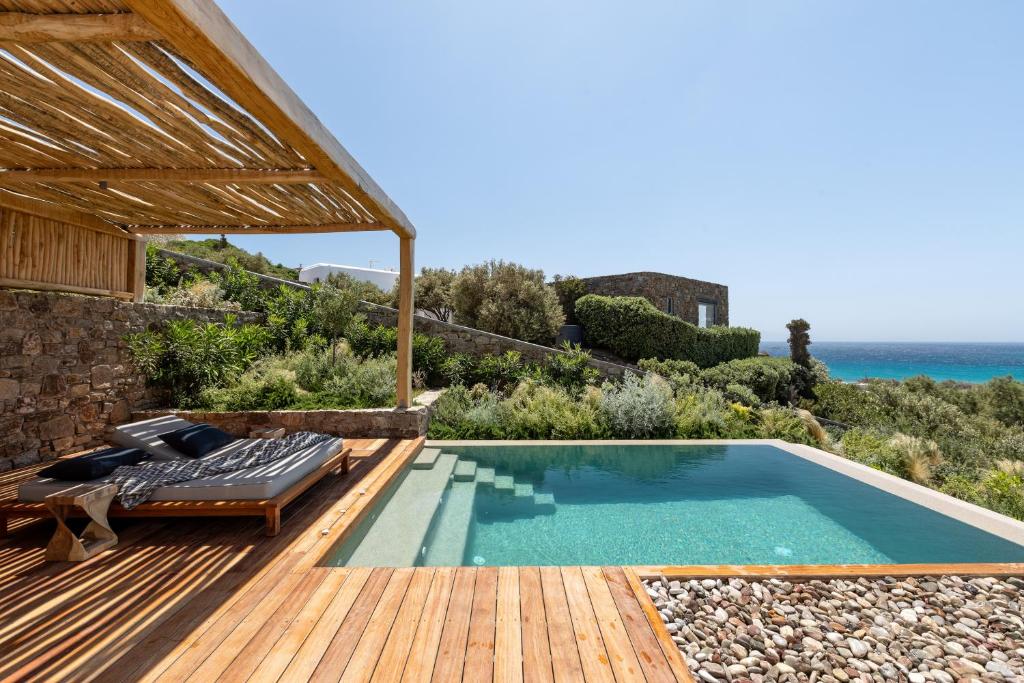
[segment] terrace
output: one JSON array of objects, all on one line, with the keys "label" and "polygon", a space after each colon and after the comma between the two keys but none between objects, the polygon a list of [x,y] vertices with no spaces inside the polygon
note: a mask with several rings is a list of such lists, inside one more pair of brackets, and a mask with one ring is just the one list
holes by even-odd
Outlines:
[{"label": "terrace", "polygon": [[[784,578],[795,603],[815,578],[835,579],[845,586],[862,577],[1016,576],[1023,568],[1013,563],[746,565],[670,566],[655,563],[548,566],[330,566],[336,549],[355,535],[423,451],[424,439],[345,438],[352,460],[349,472],[322,477],[284,510],[280,534],[266,537],[259,525],[207,509],[213,520],[182,517],[115,521],[119,544],[77,565],[43,559],[52,522],[6,516],[0,547],[0,677],[11,680],[390,680],[691,681],[698,667],[703,680],[741,680],[721,667],[708,636],[751,600],[728,580]],[[5,0],[0,15],[0,136],[0,211],[9,229],[0,234],[0,287],[76,293],[139,302],[142,296],[145,234],[287,234],[389,230],[398,236],[401,261],[396,409],[411,407],[414,226],[214,5],[200,0]],[[1013,618],[1000,613],[973,645],[1020,654]],[[0,503],[17,512],[17,488],[43,468],[42,462],[0,474]],[[54,421],[52,457],[81,446]],[[93,391],[110,385],[108,372],[83,352]],[[1002,602],[1016,604],[1015,585],[983,584]],[[127,422],[130,410],[103,407],[110,425]],[[472,477],[452,479],[468,487],[479,483],[474,465]],[[771,663],[776,676],[795,674],[778,661]],[[768,619],[784,619],[766,598]],[[722,604],[735,612],[715,621]],[[730,647],[747,634],[731,634]]]}]

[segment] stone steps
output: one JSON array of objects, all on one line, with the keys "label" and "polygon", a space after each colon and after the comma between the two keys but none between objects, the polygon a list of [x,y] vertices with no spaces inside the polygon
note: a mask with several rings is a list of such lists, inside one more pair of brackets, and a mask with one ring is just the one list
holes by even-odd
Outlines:
[{"label": "stone steps", "polygon": [[459,460],[454,467],[454,480],[458,482],[466,482],[475,480],[477,471],[477,464],[473,461],[465,461]]},{"label": "stone steps", "polygon": [[439,508],[439,502],[444,494],[457,462],[457,456],[449,454],[439,454],[432,469],[409,469],[405,479],[398,487],[348,561],[347,566],[382,566],[401,567],[414,566],[419,558],[424,542],[432,521]]},{"label": "stone steps", "polygon": [[424,448],[415,458],[411,466],[412,469],[432,469],[441,453],[441,450],[436,448]]}]

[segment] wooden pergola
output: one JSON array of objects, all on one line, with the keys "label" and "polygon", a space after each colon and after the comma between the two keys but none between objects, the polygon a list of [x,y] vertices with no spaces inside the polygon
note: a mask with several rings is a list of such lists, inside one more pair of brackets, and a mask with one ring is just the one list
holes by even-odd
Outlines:
[{"label": "wooden pergola", "polygon": [[397,396],[399,407],[408,407],[411,396],[411,352],[415,229],[413,225],[211,0],[0,0],[0,286],[60,290],[141,300],[144,283],[144,234],[261,234],[393,231],[400,239],[400,292]]}]

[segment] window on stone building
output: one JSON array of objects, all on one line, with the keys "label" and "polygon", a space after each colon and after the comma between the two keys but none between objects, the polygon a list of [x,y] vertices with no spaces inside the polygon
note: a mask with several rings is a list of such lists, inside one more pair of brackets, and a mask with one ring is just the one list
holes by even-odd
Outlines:
[{"label": "window on stone building", "polygon": [[669,314],[674,314],[673,299],[670,297],[666,299],[665,307],[665,311]]},{"label": "window on stone building", "polygon": [[698,325],[701,327],[710,327],[716,324],[716,304],[712,302],[702,302],[698,302]]}]

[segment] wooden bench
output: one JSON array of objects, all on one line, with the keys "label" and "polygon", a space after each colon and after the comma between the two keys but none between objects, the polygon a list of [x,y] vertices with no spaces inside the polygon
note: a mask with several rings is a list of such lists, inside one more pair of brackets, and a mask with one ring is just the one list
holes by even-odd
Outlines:
[{"label": "wooden bench", "polygon": [[[277,496],[266,499],[209,501],[154,501],[142,503],[130,510],[126,510],[116,502],[111,504],[107,512],[109,518],[118,518],[228,516],[252,516],[264,518],[266,535],[273,536],[279,533],[281,525],[281,510],[332,471],[342,475],[349,471],[350,448],[343,447],[336,453],[328,457],[320,467]],[[17,499],[17,486],[9,486],[0,500],[0,537],[7,534],[8,520],[18,518],[47,518],[52,515],[44,502],[22,502]],[[82,511],[69,510],[69,516],[83,516]],[[32,477],[40,467],[31,472]]]},{"label": "wooden bench", "polygon": [[[116,484],[93,485],[87,484],[79,484],[46,497],[44,504],[56,520],[57,528],[45,551],[45,559],[49,561],[81,561],[86,560],[117,543],[117,536],[110,527],[107,517],[107,511],[117,491]],[[66,523],[67,518],[75,513],[87,516],[90,520],[80,537],[73,533]]]}]

